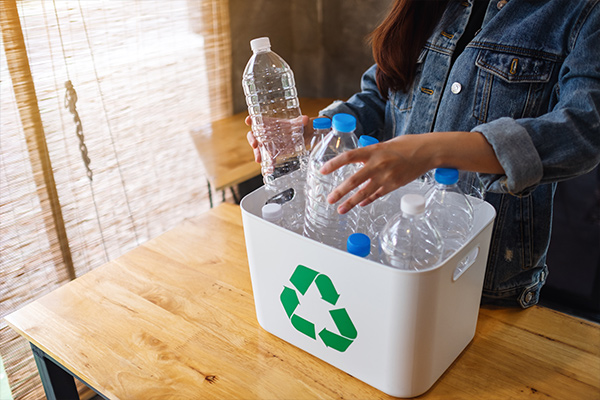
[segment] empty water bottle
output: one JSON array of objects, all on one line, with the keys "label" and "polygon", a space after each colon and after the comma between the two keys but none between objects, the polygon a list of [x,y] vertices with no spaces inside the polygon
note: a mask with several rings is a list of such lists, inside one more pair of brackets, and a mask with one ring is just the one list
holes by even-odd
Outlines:
[{"label": "empty water bottle", "polygon": [[427,196],[427,213],[431,222],[434,224],[439,231],[444,241],[444,257],[448,257],[465,243],[466,243],[472,231],[474,214],[471,203],[462,191],[457,184],[459,175],[458,170],[447,168],[438,168],[435,172],[435,185],[430,191]]},{"label": "empty water bottle", "polygon": [[[344,152],[358,147],[358,140],[354,132],[356,125],[356,119],[350,114],[335,114],[332,120],[332,129],[322,141],[318,143],[311,153],[309,159],[307,173],[305,219],[304,234],[308,237],[342,250],[346,250],[346,241],[349,235],[355,232],[358,213],[357,206],[344,215],[337,213],[337,204],[328,204],[327,199],[328,195],[340,184],[357,171],[358,166],[353,164],[344,166],[327,175],[321,174],[320,170],[327,161]],[[345,200],[348,196],[347,194],[341,201]]]},{"label": "empty water bottle", "polygon": [[347,242],[347,251],[352,254],[362,257],[366,257],[370,255],[371,251],[371,241],[369,237],[365,234],[361,233],[353,233],[348,237]]},{"label": "empty water bottle", "polygon": [[282,205],[277,203],[268,203],[263,206],[261,212],[262,210],[262,216],[265,220],[280,226],[284,226],[284,215]]},{"label": "empty water bottle", "polygon": [[401,199],[405,194],[425,194],[421,181],[414,181],[397,189],[379,198],[366,207],[369,217],[370,224],[367,231],[372,240],[372,250],[373,254],[378,255],[380,259],[383,254],[380,244],[379,238],[387,223],[391,221],[400,211]]},{"label": "empty water bottle", "polygon": [[405,194],[401,200],[401,211],[385,226],[380,238],[383,257],[382,262],[397,268],[408,270],[422,270],[435,266],[441,261],[443,248],[442,240],[439,233],[430,222],[425,212],[425,198],[418,194]]},{"label": "empty water bottle", "polygon": [[473,207],[474,211],[483,204],[485,198],[486,192],[485,186],[476,173],[463,171],[459,171],[459,179],[457,183],[458,187],[462,190],[464,194],[470,196],[469,199]]},{"label": "empty water bottle", "polygon": [[318,143],[328,134],[331,129],[331,119],[324,117],[320,117],[313,120],[313,132],[308,149],[309,152],[313,150]]},{"label": "empty water bottle", "polygon": [[260,37],[249,42],[253,53],[244,70],[242,82],[249,114],[252,121],[252,131],[259,144],[262,162],[261,166],[263,178],[267,189],[270,193],[275,194],[290,188],[300,191],[303,187],[304,182],[295,182],[305,174],[297,174],[291,177],[290,173],[299,169],[306,163],[307,154],[304,142],[302,118],[293,72],[289,66],[281,57],[271,50],[269,37]]},{"label": "empty water bottle", "polygon": [[[376,239],[376,236],[372,236],[373,232],[372,227],[372,217],[371,213],[373,202],[369,205],[364,207],[357,208],[357,228],[356,228],[358,232],[368,232],[371,238]],[[367,135],[361,135],[358,139],[359,147],[365,147],[374,144],[379,143],[379,140],[377,138]],[[374,250],[373,255],[377,254],[376,249],[376,240],[371,241]],[[360,186],[362,187],[367,184],[364,183]],[[362,166],[362,162],[360,165]]]},{"label": "empty water bottle", "polygon": [[362,147],[366,147],[366,146],[379,143],[379,141],[377,138],[367,135],[361,135],[359,138],[359,145]]}]

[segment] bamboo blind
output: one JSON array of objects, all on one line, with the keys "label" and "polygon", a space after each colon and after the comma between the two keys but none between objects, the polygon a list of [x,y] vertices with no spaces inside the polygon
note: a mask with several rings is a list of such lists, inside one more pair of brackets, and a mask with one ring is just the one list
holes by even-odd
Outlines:
[{"label": "bamboo blind", "polygon": [[[0,290],[1,317],[10,312],[117,256],[208,208],[204,172],[188,133],[194,127],[231,114],[231,51],[227,0],[1,0],[2,53],[0,61]],[[0,350],[15,399],[35,399],[44,397],[29,346],[0,320]],[[66,82],[71,82],[74,91],[66,92]]]}]

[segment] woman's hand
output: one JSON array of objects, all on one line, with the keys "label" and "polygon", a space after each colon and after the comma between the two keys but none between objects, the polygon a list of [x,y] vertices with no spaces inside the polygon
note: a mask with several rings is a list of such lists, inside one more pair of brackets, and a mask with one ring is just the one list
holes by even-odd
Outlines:
[{"label": "woman's hand", "polygon": [[330,204],[334,204],[357,187],[361,186],[359,190],[338,207],[338,212],[343,215],[356,205],[365,206],[382,196],[414,180],[433,168],[433,161],[427,148],[428,134],[421,135],[406,135],[398,137],[386,142],[376,144],[346,152],[327,162],[321,169],[321,173],[328,174],[345,165],[352,163],[362,163],[363,167],[331,192],[327,199]]},{"label": "woman's hand", "polygon": [[[251,130],[247,132],[247,138],[248,142],[252,148],[254,154],[255,162],[260,163],[262,161],[259,147],[259,143],[258,141],[253,134],[252,130]],[[252,121],[250,116],[246,116],[245,123],[247,126],[251,126]]]},{"label": "woman's hand", "polygon": [[359,190],[338,207],[338,212],[343,215],[356,205],[365,206],[382,196],[412,181],[434,168],[443,167],[457,168],[461,170],[503,175],[505,173],[491,146],[480,132],[431,132],[431,133],[403,135],[388,141],[346,152],[327,162],[321,169],[321,173],[328,174],[345,165],[352,163],[363,163],[363,167],[331,192],[327,199],[330,204],[334,204],[354,189],[360,186]]},{"label": "woman's hand", "polygon": [[[247,140],[253,150],[255,161],[261,164],[262,160],[259,141],[256,138],[251,130],[247,132]],[[310,124],[311,120],[306,115],[302,115],[302,123],[304,127],[304,136],[306,139],[307,134],[312,135],[312,124]],[[251,117],[247,116],[245,120],[245,124],[251,127],[252,123]]]}]

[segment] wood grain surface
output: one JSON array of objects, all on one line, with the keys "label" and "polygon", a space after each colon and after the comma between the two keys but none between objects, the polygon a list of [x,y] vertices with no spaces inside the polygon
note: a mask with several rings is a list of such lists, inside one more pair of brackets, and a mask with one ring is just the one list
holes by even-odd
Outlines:
[{"label": "wood grain surface", "polygon": [[[255,162],[252,150],[249,145],[246,138],[247,133],[250,129],[244,122],[248,112],[243,112],[191,130],[191,135],[198,153],[205,168],[208,179],[216,191],[223,190],[261,174],[260,165]],[[319,111],[329,105],[335,99],[323,98],[300,98],[302,114],[312,117],[316,117]]]},{"label": "wood grain surface", "polygon": [[[73,281],[6,317],[10,326],[49,355],[111,399],[385,399],[391,397],[268,333],[259,326],[256,319],[239,206],[222,204]],[[600,325],[540,307],[525,310],[482,308],[474,340],[432,388],[420,398],[433,399],[598,399],[600,392]]]}]

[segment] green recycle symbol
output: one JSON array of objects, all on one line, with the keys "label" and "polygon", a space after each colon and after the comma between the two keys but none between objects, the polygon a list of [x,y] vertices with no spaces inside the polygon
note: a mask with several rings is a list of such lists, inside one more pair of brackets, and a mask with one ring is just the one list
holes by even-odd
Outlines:
[{"label": "green recycle symbol", "polygon": [[[340,295],[337,292],[330,278],[326,275],[313,270],[302,265],[298,265],[289,280],[296,289],[285,286],[280,296],[281,302],[293,326],[300,332],[316,340],[316,329],[314,324],[294,313],[300,302],[297,291],[302,295],[305,294],[314,281],[323,300],[333,306],[335,306]],[[324,328],[317,334],[326,346],[344,353],[357,336],[357,331],[348,314],[345,308],[339,308],[337,309],[331,309],[329,313],[339,332],[339,334]]]}]

